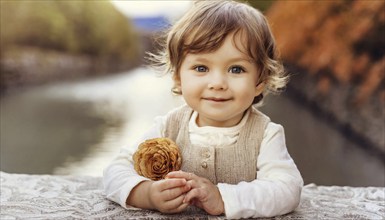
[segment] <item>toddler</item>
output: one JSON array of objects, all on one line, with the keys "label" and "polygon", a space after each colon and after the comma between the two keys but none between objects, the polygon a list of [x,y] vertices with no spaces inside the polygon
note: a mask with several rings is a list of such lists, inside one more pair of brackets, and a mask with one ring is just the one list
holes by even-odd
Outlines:
[{"label": "toddler", "polygon": [[[224,1],[197,1],[191,9],[169,30],[163,52],[153,57],[167,73],[171,73],[174,81],[173,93],[182,95],[186,104],[156,119],[154,124],[136,144],[122,149],[120,153],[104,171],[104,183],[107,197],[125,207],[134,207],[157,210],[164,213],[178,213],[193,205],[202,209],[211,215],[224,215],[228,218],[268,217],[286,214],[294,210],[299,204],[303,180],[286,147],[283,127],[270,121],[268,117],[255,108],[255,104],[260,104],[266,94],[270,92],[279,92],[287,83],[282,64],[277,61],[275,42],[265,17],[259,11],[244,3]],[[153,181],[137,174],[134,168],[132,156],[140,143],[147,139],[165,136],[175,141],[180,148],[183,160],[181,171],[170,172],[165,179]]]}]

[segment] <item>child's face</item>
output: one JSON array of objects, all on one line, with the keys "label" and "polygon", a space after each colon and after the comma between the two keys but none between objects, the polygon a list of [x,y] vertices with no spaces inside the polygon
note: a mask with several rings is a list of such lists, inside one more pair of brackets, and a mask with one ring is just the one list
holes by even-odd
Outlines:
[{"label": "child's face", "polygon": [[198,112],[197,124],[200,126],[205,126],[228,127],[236,125],[242,118],[245,110],[249,108],[253,101],[254,97],[259,95],[263,90],[264,83],[257,85],[259,73],[257,65],[246,55],[237,49],[234,42],[238,45],[243,45],[240,37],[236,36],[233,42],[233,34],[231,34],[225,40],[222,46],[213,52],[194,54],[188,53],[182,62],[180,68],[180,82],[175,82],[180,85],[183,96],[188,105]]}]

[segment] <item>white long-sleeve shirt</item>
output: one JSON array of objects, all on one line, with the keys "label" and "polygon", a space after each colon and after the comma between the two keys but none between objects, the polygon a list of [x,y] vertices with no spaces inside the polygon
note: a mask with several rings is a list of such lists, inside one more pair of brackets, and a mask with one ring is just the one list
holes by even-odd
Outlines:
[{"label": "white long-sleeve shirt", "polygon": [[[269,217],[286,214],[292,211],[298,206],[303,182],[301,175],[289,154],[286,147],[283,126],[269,122],[265,131],[257,160],[257,179],[251,182],[241,182],[235,185],[223,183],[217,185],[224,203],[226,217],[231,219],[257,217]],[[141,182],[149,179],[142,176],[138,175],[134,168],[132,156],[141,142],[147,139],[159,137],[164,137],[164,131],[167,116],[157,117],[153,126],[134,145],[122,148],[120,153],[110,164],[104,171],[104,185],[107,198],[118,203],[123,207],[128,208],[126,201],[132,189]],[[244,117],[238,125],[229,128],[205,127],[200,127],[196,125],[196,119],[198,113],[194,112],[189,123],[189,131],[192,147],[201,146],[210,146],[231,147],[236,141],[240,130],[246,122],[249,112]]]}]

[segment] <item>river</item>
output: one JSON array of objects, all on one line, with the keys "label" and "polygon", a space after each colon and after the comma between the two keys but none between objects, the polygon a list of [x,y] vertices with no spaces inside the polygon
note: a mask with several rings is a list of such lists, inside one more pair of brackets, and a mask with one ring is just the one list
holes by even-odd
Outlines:
[{"label": "river", "polygon": [[[69,175],[82,175],[101,176],[103,169],[119,151],[121,147],[129,144],[139,137],[151,124],[155,116],[164,114],[173,108],[184,103],[181,99],[172,95],[170,91],[172,83],[168,76],[158,77],[148,68],[139,68],[128,72],[74,82],[56,83],[22,90],[2,97],[0,101],[0,157],[0,167],[2,171],[14,173]],[[283,125],[285,129],[288,149],[298,166],[306,183],[314,183],[322,185],[385,186],[384,164],[379,158],[366,152],[362,146],[358,146],[312,113],[283,95],[279,96],[269,96],[261,109],[274,121]]]}]

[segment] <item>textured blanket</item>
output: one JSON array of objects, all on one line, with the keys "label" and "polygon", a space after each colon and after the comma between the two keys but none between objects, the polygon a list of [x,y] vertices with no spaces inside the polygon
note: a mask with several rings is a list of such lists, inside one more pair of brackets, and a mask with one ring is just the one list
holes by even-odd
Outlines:
[{"label": "textured blanket", "polygon": [[[101,177],[34,175],[12,174],[0,172],[1,195],[0,206],[1,219],[224,219],[224,216],[210,216],[199,210],[195,209],[191,209],[181,214],[171,215],[164,214],[154,211],[137,209],[133,208],[128,210],[121,207],[117,204],[106,199],[103,190]],[[286,215],[273,218],[275,219],[385,219],[385,188],[381,187],[350,187],[328,186],[318,186],[314,184],[310,184],[305,186],[302,193],[301,202],[298,208],[293,212]]]}]

